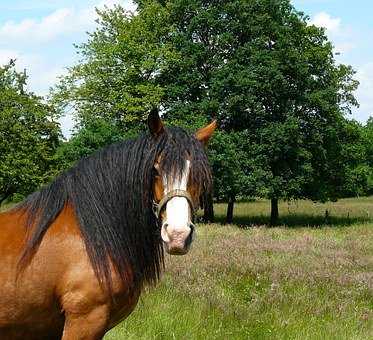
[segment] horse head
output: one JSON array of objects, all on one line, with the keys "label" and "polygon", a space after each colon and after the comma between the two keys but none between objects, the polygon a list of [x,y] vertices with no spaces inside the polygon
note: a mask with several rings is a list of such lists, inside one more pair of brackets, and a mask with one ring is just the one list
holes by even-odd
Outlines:
[{"label": "horse head", "polygon": [[197,131],[193,135],[189,135],[180,129],[177,134],[174,130],[168,130],[164,125],[157,111],[153,109],[148,118],[148,126],[151,134],[155,139],[164,138],[164,141],[156,154],[154,163],[153,196],[154,211],[161,227],[160,234],[166,250],[169,254],[182,255],[187,253],[195,235],[194,214],[206,196],[207,192],[211,190],[211,173],[206,154],[204,149],[217,126],[215,121]]}]

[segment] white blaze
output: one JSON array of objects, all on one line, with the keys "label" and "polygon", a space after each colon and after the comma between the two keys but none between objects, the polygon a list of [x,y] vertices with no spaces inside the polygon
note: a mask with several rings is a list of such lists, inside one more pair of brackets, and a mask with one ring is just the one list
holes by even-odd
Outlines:
[{"label": "white blaze", "polygon": [[175,228],[183,228],[188,225],[189,219],[189,205],[187,199],[183,197],[173,197],[167,204],[166,209],[167,223],[171,226]]},{"label": "white blaze", "polygon": [[[166,209],[167,223],[171,226],[176,227],[184,227],[188,225],[189,219],[189,203],[185,197],[174,197],[166,204]],[[167,183],[164,187],[164,195],[171,191],[179,189],[187,191],[187,183],[189,175],[190,169],[190,161],[186,159],[186,165],[183,173],[181,177],[176,180],[172,183]]]}]

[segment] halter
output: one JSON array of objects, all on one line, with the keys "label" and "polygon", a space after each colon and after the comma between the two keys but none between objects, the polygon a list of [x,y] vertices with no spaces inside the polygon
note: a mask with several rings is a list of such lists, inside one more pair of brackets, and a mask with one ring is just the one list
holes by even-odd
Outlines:
[{"label": "halter", "polygon": [[194,206],[193,201],[191,196],[186,190],[176,189],[169,192],[161,199],[159,203],[154,202],[153,200],[153,211],[158,220],[162,211],[165,206],[172,198],[177,197],[182,197],[186,198],[191,209],[192,217],[193,220],[194,212]]}]

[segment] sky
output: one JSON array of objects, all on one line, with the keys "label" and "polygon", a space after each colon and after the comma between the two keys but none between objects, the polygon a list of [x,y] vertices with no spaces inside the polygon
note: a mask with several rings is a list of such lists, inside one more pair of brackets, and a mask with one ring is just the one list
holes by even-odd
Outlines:
[{"label": "sky", "polygon": [[[91,32],[95,29],[96,19],[95,7],[101,8],[105,6],[112,7],[116,2],[129,10],[135,10],[133,3],[129,0],[48,0],[38,1],[14,0],[10,1],[0,0],[0,65],[8,62],[11,58],[17,60],[17,68],[22,71],[25,67],[29,76],[29,89],[40,95],[47,95],[49,90],[57,81],[58,77],[66,73],[66,68],[77,62],[78,58],[74,45],[87,41],[87,32]],[[360,86],[355,94],[360,104],[360,108],[354,109],[351,117],[363,123],[373,114],[373,20],[371,19],[373,11],[373,0],[291,0],[297,10],[302,11],[310,17],[310,22],[320,27],[324,27],[329,38],[335,47],[337,61],[343,63],[352,65],[356,72],[356,79],[360,81]],[[64,135],[68,137],[73,125],[72,117],[68,115],[61,119],[61,125]]]},{"label": "sky", "polygon": [[361,107],[353,110],[351,118],[355,119],[363,123],[371,116],[373,116],[373,22],[372,18],[373,8],[373,0],[367,0],[293,0],[292,2],[296,9],[303,12],[309,16],[311,22],[317,26],[326,28],[326,32],[329,38],[333,42],[335,52],[341,54],[336,56],[338,62],[351,65],[356,72],[355,78],[361,83],[355,94]]}]

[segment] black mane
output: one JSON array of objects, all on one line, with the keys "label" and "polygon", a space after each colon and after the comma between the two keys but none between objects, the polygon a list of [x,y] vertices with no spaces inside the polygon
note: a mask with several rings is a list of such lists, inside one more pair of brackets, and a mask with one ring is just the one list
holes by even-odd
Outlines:
[{"label": "black mane", "polygon": [[111,289],[110,263],[111,261],[123,280],[128,279],[128,266],[132,269],[134,276],[134,284],[142,287],[144,283],[155,283],[159,278],[163,263],[163,251],[158,222],[152,210],[152,185],[154,173],[154,163],[157,156],[162,154],[161,172],[174,176],[180,176],[185,165],[186,156],[191,160],[190,176],[189,181],[198,186],[206,193],[211,189],[211,174],[206,155],[201,143],[181,128],[168,128],[157,138],[145,133],[136,139],[128,140],[111,145],[80,161],[72,168],[58,176],[53,182],[27,197],[17,208],[27,213],[26,227],[29,235],[19,264],[21,270],[27,266],[36,252],[45,233],[68,203],[74,209],[91,264],[100,283]]}]

